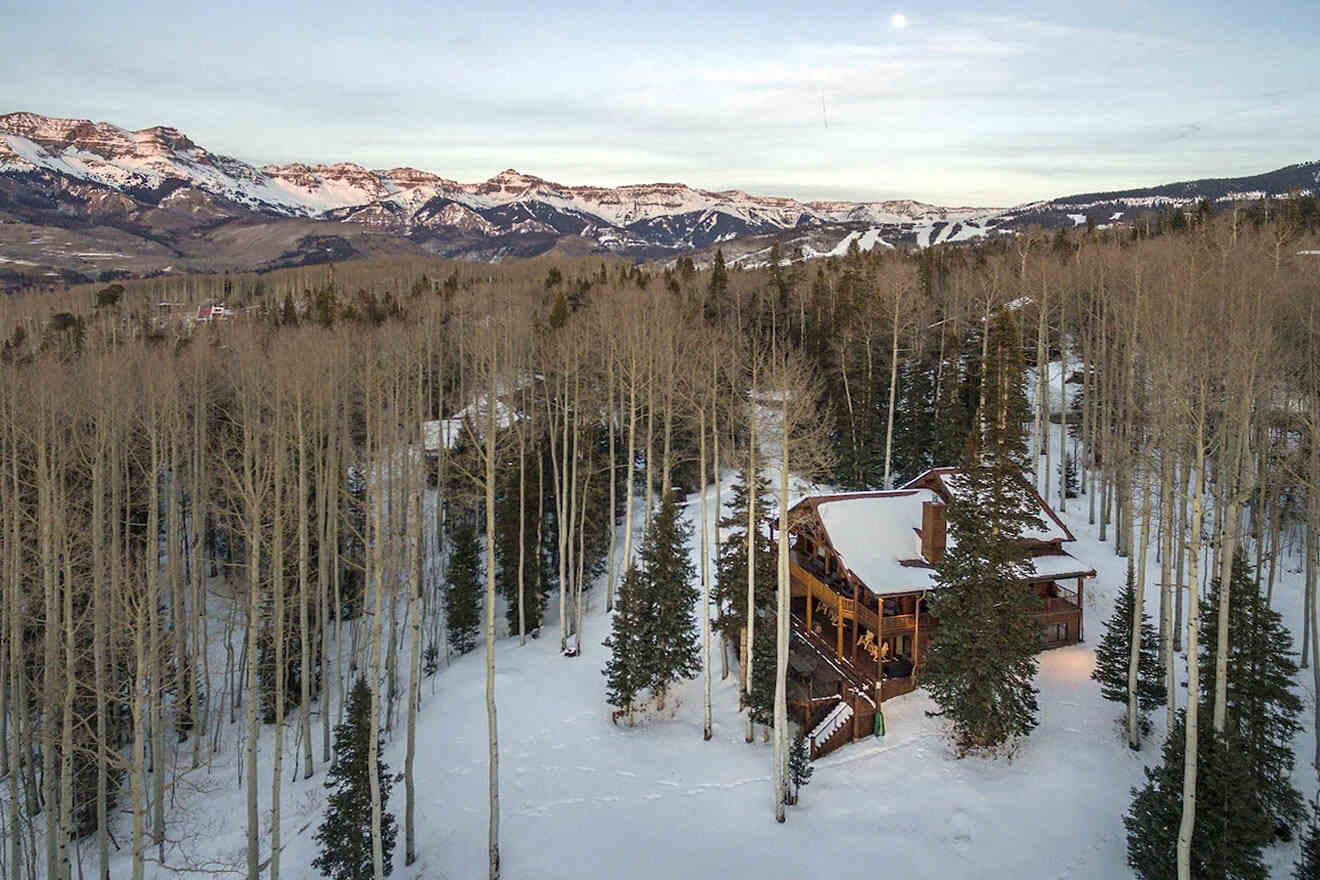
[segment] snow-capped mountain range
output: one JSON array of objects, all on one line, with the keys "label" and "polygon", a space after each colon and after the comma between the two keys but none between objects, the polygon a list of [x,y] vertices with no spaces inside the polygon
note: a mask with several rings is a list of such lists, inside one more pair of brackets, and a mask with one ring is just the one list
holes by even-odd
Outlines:
[{"label": "snow-capped mountain range", "polygon": [[[777,238],[798,243],[798,252],[809,257],[841,253],[855,240],[861,248],[964,241],[1032,222],[1050,226],[1116,221],[1128,211],[1160,204],[1316,188],[1320,164],[1311,163],[1236,181],[1200,181],[1147,190],[1079,196],[1005,209],[937,206],[909,200],[860,202],[810,201],[699,189],[673,182],[612,187],[567,186],[508,169],[480,183],[462,183],[414,168],[367,169],[355,164],[256,166],[206,150],[174,127],[160,126],[131,131],[110,124],[21,112],[0,116],[0,275],[16,266],[50,266],[76,274],[155,271],[167,269],[265,268],[384,252],[418,252],[482,259],[534,254],[556,247],[578,253],[609,252],[636,258],[663,258],[749,238]],[[754,241],[742,253],[750,257],[769,245]],[[58,242],[34,228],[61,229]]]},{"label": "snow-capped mountain range", "polygon": [[15,113],[0,117],[0,172],[6,175],[47,174],[111,189],[135,199],[164,206],[185,190],[195,190],[262,214],[353,221],[385,231],[408,234],[423,229],[453,228],[489,235],[515,231],[580,235],[613,250],[628,251],[649,246],[673,249],[700,247],[748,233],[836,223],[862,223],[883,226],[955,221],[989,212],[973,208],[945,208],[907,200],[875,202],[801,202],[793,199],[755,196],[739,191],[712,192],[680,184],[660,183],[617,187],[567,186],[509,169],[481,183],[462,183],[412,168],[369,170],[355,164],[254,166],[206,151],[177,129],[159,126],[132,132],[106,123]]}]

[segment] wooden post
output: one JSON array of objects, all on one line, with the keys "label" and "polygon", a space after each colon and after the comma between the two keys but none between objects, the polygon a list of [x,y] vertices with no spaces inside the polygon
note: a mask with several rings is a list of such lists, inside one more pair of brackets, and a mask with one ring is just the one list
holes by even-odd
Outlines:
[{"label": "wooden post", "polygon": [[843,597],[841,593],[836,594],[837,600],[837,621],[836,636],[837,646],[836,653],[841,659],[843,656],[843,630],[844,626],[843,607]]},{"label": "wooden post", "polygon": [[1083,590],[1084,578],[1079,576],[1077,589],[1078,609],[1078,626],[1077,639],[1079,643],[1084,642],[1083,631],[1083,622],[1084,618],[1083,603]]},{"label": "wooden post", "polygon": [[858,603],[856,598],[851,600],[851,605],[853,616],[853,621],[851,633],[851,640],[852,644],[851,651],[851,661],[855,666],[856,660],[857,644],[859,640],[859,630]]},{"label": "wooden post", "polygon": [[921,603],[924,596],[924,592],[916,596],[914,608],[914,628],[912,650],[912,662],[913,666],[911,674],[914,685],[916,680],[918,661],[920,654],[920,645],[919,641],[920,631],[920,625]]},{"label": "wooden post", "polygon": [[[814,578],[806,581],[806,612],[805,616],[807,633],[812,633],[812,607],[814,603]],[[809,579],[812,576],[808,575]]]}]

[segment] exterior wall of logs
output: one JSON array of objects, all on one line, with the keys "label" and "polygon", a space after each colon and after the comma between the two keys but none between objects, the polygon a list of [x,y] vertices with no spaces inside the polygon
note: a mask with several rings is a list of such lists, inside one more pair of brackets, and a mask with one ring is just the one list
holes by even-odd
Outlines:
[{"label": "exterior wall of logs", "polygon": [[[940,621],[926,611],[924,591],[877,595],[850,574],[838,558],[822,563],[820,549],[797,537],[790,554],[793,672],[800,683],[790,702],[790,713],[804,730],[813,732],[841,701],[852,707],[851,719],[820,742],[811,741],[813,758],[875,732],[877,704],[917,689],[922,662]],[[1077,643],[1084,638],[1082,609],[1084,578],[1075,578],[1066,584],[1053,580],[1032,583],[1040,600],[1036,615],[1041,628],[1041,646],[1046,649]]]}]

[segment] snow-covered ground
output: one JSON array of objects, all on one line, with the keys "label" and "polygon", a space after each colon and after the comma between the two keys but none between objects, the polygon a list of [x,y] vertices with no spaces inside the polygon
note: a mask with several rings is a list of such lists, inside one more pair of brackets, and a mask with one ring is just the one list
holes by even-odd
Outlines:
[{"label": "snow-covered ground", "polygon": [[[799,876],[941,878],[1126,878],[1123,815],[1146,762],[1159,759],[1164,713],[1156,712],[1154,734],[1141,753],[1129,751],[1118,721],[1120,707],[1103,702],[1092,680],[1093,651],[1127,566],[1087,523],[1085,497],[1061,515],[1078,539],[1071,551],[1099,571],[1085,594],[1085,643],[1041,654],[1039,726],[1010,759],[955,758],[924,690],[885,703],[888,735],[851,744],[816,763],[812,781],[782,827],[774,822],[770,744],[743,742],[745,722],[737,712],[736,669],[722,682],[717,650],[714,656],[714,738],[703,742],[701,678],[676,688],[664,713],[653,713],[631,730],[611,723],[602,673],[609,622],[603,611],[603,582],[591,592],[580,658],[559,656],[555,612],[538,640],[498,639],[496,650],[501,792],[501,848],[505,876],[511,880],[624,876],[635,878]],[[486,875],[487,767],[484,654],[480,648],[443,668],[424,683],[417,766],[419,861],[403,866],[403,784],[396,783],[389,805],[401,824],[394,860],[394,878],[476,878]],[[174,877],[185,861],[235,877],[242,862],[245,831],[239,723],[222,730],[225,746],[208,771],[180,775],[174,793],[168,869],[149,866],[148,877]],[[285,737],[282,872],[289,879],[313,877],[314,835],[325,802],[317,723],[317,775],[294,781],[296,728],[292,718]],[[1294,782],[1309,799],[1317,787],[1307,759],[1313,744],[1314,695],[1304,672],[1297,686],[1306,703]],[[1295,554],[1285,561],[1274,602],[1296,634],[1301,633],[1301,562]],[[115,824],[117,877],[128,871],[128,815],[120,813]],[[272,730],[265,728],[261,744],[262,812],[268,811]],[[1294,842],[1268,852],[1274,877],[1288,877],[1297,849]],[[405,738],[399,725],[384,755],[393,772],[402,770]],[[693,495],[683,513],[695,523],[700,503]],[[1158,566],[1151,552],[1147,583],[1158,582]],[[87,871],[94,857],[90,840],[81,847]],[[1148,608],[1156,615],[1159,597],[1150,590]]]}]

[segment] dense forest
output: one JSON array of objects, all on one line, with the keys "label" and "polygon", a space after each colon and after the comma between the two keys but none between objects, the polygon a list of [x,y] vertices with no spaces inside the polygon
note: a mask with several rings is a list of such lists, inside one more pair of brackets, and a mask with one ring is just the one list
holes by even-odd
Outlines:
[{"label": "dense forest", "polygon": [[[691,493],[729,469],[755,481],[772,456],[782,479],[741,501],[751,523],[786,514],[789,472],[844,489],[893,488],[932,466],[962,462],[1004,380],[984,381],[993,351],[1009,343],[1030,407],[1019,425],[1029,467],[1056,509],[1082,509],[1120,555],[1139,557],[1132,601],[1159,590],[1157,662],[1179,769],[1166,783],[1185,793],[1235,714],[1233,591],[1257,590],[1268,608],[1284,551],[1305,553],[1306,631],[1293,635],[1320,691],[1320,634],[1315,623],[1320,511],[1320,271],[1314,199],[1155,215],[1133,226],[1029,232],[982,243],[801,261],[774,250],[767,268],[631,264],[607,257],[480,264],[415,259],[318,266],[258,275],[162,277],[10,296],[0,317],[0,779],[5,780],[3,877],[82,877],[81,841],[98,876],[109,877],[111,815],[130,814],[133,873],[219,869],[171,861],[170,789],[221,751],[242,749],[247,808],[246,876],[279,875],[284,736],[304,779],[332,768],[332,728],[343,722],[356,681],[368,683],[370,739],[398,729],[408,744],[398,796],[403,864],[416,854],[414,761],[423,681],[460,652],[486,651],[492,877],[499,869],[497,656],[532,638],[558,639],[564,663],[579,662],[584,611],[635,595],[626,574],[656,525],[673,526],[664,499]],[[790,751],[781,699],[749,697],[770,664],[782,675],[788,644],[783,604],[769,640],[737,591],[703,580],[702,658],[676,661],[691,676],[736,649],[751,721],[773,726],[781,781]],[[378,877],[388,861],[379,787],[372,771],[372,857]],[[1175,861],[1193,860],[1195,799],[1185,799]],[[1132,687],[1127,733],[1135,746],[1146,731]],[[702,530],[701,553],[721,560],[733,549]],[[769,552],[750,578],[774,588]],[[1147,553],[1158,554],[1160,583],[1145,583]],[[264,727],[274,727],[274,753],[257,750]]]}]

